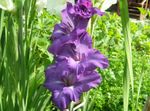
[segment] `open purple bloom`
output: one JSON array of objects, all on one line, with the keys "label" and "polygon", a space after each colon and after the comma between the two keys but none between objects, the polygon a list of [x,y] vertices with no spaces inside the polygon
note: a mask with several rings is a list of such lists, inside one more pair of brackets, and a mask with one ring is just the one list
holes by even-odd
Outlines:
[{"label": "open purple bloom", "polygon": [[108,67],[108,62],[107,58],[98,51],[94,49],[92,49],[92,44],[91,46],[92,41],[90,35],[89,37],[88,33],[84,32],[79,36],[76,34],[75,33],[70,35],[70,36],[65,37],[61,37],[53,42],[49,49],[49,51],[55,55],[56,59],[56,61],[60,61],[59,62],[65,59],[65,60],[69,61],[67,63],[69,67],[78,72],[85,71],[85,70],[90,71],[96,69],[96,67],[102,68],[103,69]]},{"label": "open purple bloom", "polygon": [[76,74],[68,69],[64,62],[57,64],[51,66],[47,68],[45,75],[46,75],[46,80],[44,84],[45,87],[52,91],[52,99],[55,104],[62,110],[67,108],[70,102],[73,101],[77,102],[79,100],[82,93],[87,91],[95,87],[101,82],[101,78],[97,72],[93,71],[89,71],[78,74]]},{"label": "open purple bloom", "polygon": [[[90,71],[94,70],[98,67],[102,69],[104,69],[108,67],[108,62],[107,58],[98,51],[92,49],[88,51],[86,55],[82,54],[84,55],[80,55],[80,54],[78,51],[77,54],[73,56],[71,54],[69,58],[66,58],[66,59],[68,62],[69,67],[77,72],[77,73],[85,71]],[[81,56],[76,56],[79,55]]]},{"label": "open purple bloom", "polygon": [[75,10],[77,14],[84,18],[90,18],[95,14],[97,14],[101,16],[105,13],[101,12],[98,8],[93,7],[91,0],[77,0],[75,7]]},{"label": "open purple bloom", "polygon": [[67,8],[62,11],[62,20],[60,24],[56,24],[54,28],[53,35],[52,33],[51,39],[54,40],[62,36],[65,36],[71,33],[72,31],[77,30],[77,34],[78,32],[79,34],[83,32],[84,31],[86,31],[86,28],[88,24],[89,19],[95,14],[97,14],[101,16],[105,13],[102,12],[98,9],[94,7],[92,7],[92,4],[89,0],[89,2],[85,0],[84,2],[82,1],[83,2],[78,2],[74,5],[68,2],[67,4]]}]

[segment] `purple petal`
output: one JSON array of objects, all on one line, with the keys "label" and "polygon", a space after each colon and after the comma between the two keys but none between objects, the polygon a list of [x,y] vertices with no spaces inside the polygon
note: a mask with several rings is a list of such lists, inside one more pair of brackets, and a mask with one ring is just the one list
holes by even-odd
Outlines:
[{"label": "purple petal", "polygon": [[56,74],[59,72],[56,71],[56,67],[54,66],[50,66],[50,68],[49,66],[45,72],[46,79],[44,85],[45,87],[52,91],[55,90],[62,89],[65,85],[60,79],[60,75]]},{"label": "purple petal", "polygon": [[56,90],[52,92],[52,97],[53,101],[59,108],[63,110],[63,109],[67,109],[69,104],[71,101],[75,101],[75,102],[79,100],[81,93],[76,93],[75,89],[72,87],[74,86],[70,87],[65,87],[61,90]]},{"label": "purple petal", "polygon": [[[72,4],[68,2],[67,4],[67,8],[62,11],[62,23],[63,23],[68,27],[68,31],[71,31],[69,32],[73,31],[74,27],[75,29],[74,22],[74,16],[70,14],[71,13],[73,13],[74,12]],[[67,12],[69,11],[70,13]]]},{"label": "purple petal", "polygon": [[77,4],[81,4],[89,8],[91,8],[93,5],[91,1],[92,0],[76,0],[75,3]]},{"label": "purple petal", "polygon": [[65,24],[61,23],[62,24],[56,24],[54,28],[54,30],[51,37],[51,40],[54,40],[59,38],[63,36],[65,36],[70,32],[66,29],[69,29]]},{"label": "purple petal", "polygon": [[49,48],[49,52],[50,52],[55,55],[64,56],[71,55],[69,56],[74,56],[75,52],[73,52],[77,50],[81,52],[78,53],[86,53],[89,47],[90,49],[92,46],[92,41],[91,37],[86,33],[88,32],[83,32],[83,33],[79,35],[75,32],[72,32],[69,36],[65,36],[61,37],[60,38],[55,40]]},{"label": "purple petal", "polygon": [[79,38],[80,44],[86,45],[88,48],[92,48],[92,40],[88,33],[84,32],[83,33],[79,35]]},{"label": "purple petal", "polygon": [[62,77],[67,74],[69,73],[68,67],[66,63],[66,61],[62,61],[61,63],[57,63],[48,67],[45,72],[45,79],[46,77],[44,84],[44,86],[48,89],[52,91],[55,90],[60,90],[67,85],[62,81]]},{"label": "purple petal", "polygon": [[91,72],[91,71],[87,72],[86,72],[82,74],[81,74],[78,76],[79,80],[78,81],[75,85],[75,90],[78,92],[85,92],[91,89],[91,88],[95,88],[98,84],[100,84],[102,79],[101,78],[99,74],[95,71]]},{"label": "purple petal", "polygon": [[94,14],[98,14],[100,16],[104,16],[102,15],[106,14],[99,9],[94,7],[95,8],[92,8]]},{"label": "purple petal", "polygon": [[68,8],[71,13],[73,11],[73,7],[71,3],[68,2],[67,4],[67,8],[63,10],[62,11],[62,15],[61,13],[62,17],[62,22],[60,24],[56,24],[54,28],[53,35],[52,33],[51,39],[54,40],[63,36],[67,36],[66,35],[71,33],[75,28],[74,22],[73,18],[74,16],[68,13]]},{"label": "purple petal", "polygon": [[85,58],[83,60],[81,64],[83,65],[81,66],[85,68],[85,70],[93,70],[97,67],[102,68],[100,69],[104,69],[107,68],[109,64],[108,65],[108,61],[106,57],[98,51],[94,50],[92,50],[87,54],[89,55]]}]

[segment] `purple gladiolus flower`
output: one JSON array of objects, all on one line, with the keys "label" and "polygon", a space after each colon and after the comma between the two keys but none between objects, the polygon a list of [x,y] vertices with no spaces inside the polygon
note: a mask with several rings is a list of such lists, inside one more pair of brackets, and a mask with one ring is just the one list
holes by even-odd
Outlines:
[{"label": "purple gladiolus flower", "polygon": [[61,109],[66,109],[71,101],[77,102],[77,100],[78,102],[82,93],[87,91],[92,88],[96,87],[101,81],[101,78],[97,72],[93,71],[89,71],[82,73],[81,73],[77,75],[73,72],[68,69],[65,63],[66,62],[61,62],[61,63],[53,65],[47,68],[46,73],[46,80],[44,85],[51,91],[52,91],[52,99],[55,104]]},{"label": "purple gladiolus flower", "polygon": [[71,101],[75,101],[75,102],[79,101],[81,94],[95,87],[101,82],[101,79],[100,75],[94,70],[98,67],[102,69],[104,69],[108,67],[108,61],[106,57],[97,50],[92,48],[92,40],[90,36],[86,31],[87,25],[89,20],[94,14],[103,15],[103,13],[99,10],[97,8],[93,7],[91,0],[75,0],[75,4],[74,5],[68,2],[67,5],[66,10],[65,8],[62,12],[62,20],[60,24],[56,24],[53,31],[51,39],[52,39],[52,43],[48,50],[48,51],[54,55],[55,60],[55,64],[54,64],[50,66],[46,69],[45,74],[46,79],[44,85],[44,86],[52,92],[52,99],[56,106],[62,111],[67,108]]},{"label": "purple gladiolus flower", "polygon": [[74,5],[68,2],[67,4],[67,8],[62,11],[62,22],[60,24],[56,24],[54,28],[53,35],[52,33],[51,39],[54,40],[62,36],[65,36],[71,33],[72,31],[77,30],[78,34],[83,33],[81,32],[86,31],[86,28],[88,24],[89,19],[95,14],[97,14],[101,16],[105,13],[103,12],[102,12],[98,9],[94,7],[92,7],[92,3],[85,0],[85,2],[81,1],[83,2],[78,2]]}]

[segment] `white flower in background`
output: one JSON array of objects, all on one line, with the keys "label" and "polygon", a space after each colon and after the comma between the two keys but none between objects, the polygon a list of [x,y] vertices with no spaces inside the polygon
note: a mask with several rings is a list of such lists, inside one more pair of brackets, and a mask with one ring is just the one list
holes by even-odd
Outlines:
[{"label": "white flower in background", "polygon": [[47,4],[47,0],[37,0],[36,3],[36,4],[38,15],[41,15],[42,13],[43,8],[46,8]]},{"label": "white flower in background", "polygon": [[117,2],[117,0],[104,0],[104,1],[101,7],[101,11],[103,11],[103,12],[113,5],[114,4],[118,3]]},{"label": "white flower in background", "polygon": [[69,2],[74,3],[74,0],[48,0],[47,5],[47,10],[52,13],[60,14],[62,9],[64,9],[66,6],[66,2]]},{"label": "white flower in background", "polygon": [[40,10],[41,12],[43,8],[46,8],[47,4],[47,0],[37,0],[36,3],[37,9],[39,13]]},{"label": "white flower in background", "polygon": [[15,9],[15,7],[12,0],[0,0],[0,8],[4,10],[11,11]]}]

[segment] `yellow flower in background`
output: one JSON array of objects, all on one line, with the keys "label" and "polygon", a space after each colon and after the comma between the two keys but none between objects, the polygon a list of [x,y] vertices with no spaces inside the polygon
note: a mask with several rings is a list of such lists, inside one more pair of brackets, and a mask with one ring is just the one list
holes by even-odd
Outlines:
[{"label": "yellow flower in background", "polygon": [[4,10],[11,11],[15,9],[15,7],[12,0],[0,0],[0,8]]}]

